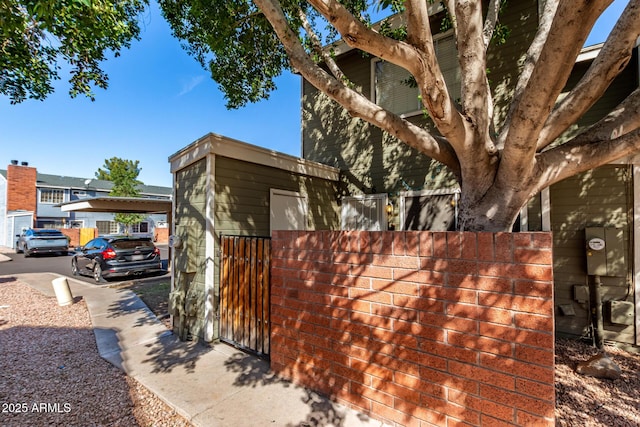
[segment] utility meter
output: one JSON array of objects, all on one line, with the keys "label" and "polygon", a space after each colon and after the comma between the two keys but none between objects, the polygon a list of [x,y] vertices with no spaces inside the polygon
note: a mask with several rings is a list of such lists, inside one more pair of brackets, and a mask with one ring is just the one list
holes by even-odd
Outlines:
[{"label": "utility meter", "polygon": [[590,227],[585,229],[586,254],[587,268],[587,274],[591,275],[615,277],[625,277],[626,273],[626,260],[624,230],[620,228],[608,227]]},{"label": "utility meter", "polygon": [[605,247],[605,242],[603,239],[599,238],[593,238],[588,241],[588,246],[590,250],[596,251],[600,251],[604,249]]}]

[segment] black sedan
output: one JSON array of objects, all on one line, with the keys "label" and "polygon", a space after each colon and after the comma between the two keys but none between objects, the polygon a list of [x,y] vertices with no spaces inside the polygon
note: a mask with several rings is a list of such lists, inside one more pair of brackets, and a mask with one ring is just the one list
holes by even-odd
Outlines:
[{"label": "black sedan", "polygon": [[73,275],[88,275],[93,276],[96,282],[103,282],[106,277],[120,277],[162,271],[162,265],[160,251],[154,244],[151,239],[131,236],[117,236],[113,237],[99,237],[90,241],[84,246],[79,248],[72,258],[71,267]]}]

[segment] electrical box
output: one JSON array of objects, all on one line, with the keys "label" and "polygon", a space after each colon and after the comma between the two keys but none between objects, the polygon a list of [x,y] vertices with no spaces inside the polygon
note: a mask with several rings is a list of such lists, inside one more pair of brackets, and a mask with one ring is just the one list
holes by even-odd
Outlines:
[{"label": "electrical box", "polygon": [[574,296],[574,300],[579,303],[587,303],[589,300],[589,296],[588,287],[583,285],[574,285],[573,290]]},{"label": "electrical box", "polygon": [[624,233],[623,229],[608,227],[591,227],[585,229],[587,264],[587,274],[592,275],[605,276],[626,277],[626,272]]},{"label": "electrical box", "polygon": [[624,301],[609,301],[608,304],[609,304],[610,322],[614,324],[627,325],[634,325],[634,305],[632,302]]}]

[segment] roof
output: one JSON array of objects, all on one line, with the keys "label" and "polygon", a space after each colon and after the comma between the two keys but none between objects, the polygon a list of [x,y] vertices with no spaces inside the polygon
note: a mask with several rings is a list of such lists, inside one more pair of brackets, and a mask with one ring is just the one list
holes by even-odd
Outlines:
[{"label": "roof", "polygon": [[[74,177],[45,174],[38,172],[36,174],[36,187],[63,188],[67,189],[86,190],[110,192],[113,185],[111,181],[88,178]],[[147,185],[141,185],[137,187],[142,195],[168,196],[172,196],[172,188],[159,186]],[[6,178],[7,173],[6,169],[0,169],[0,175]]]},{"label": "roof", "polygon": [[62,212],[74,211],[93,212],[108,212],[131,213],[166,213],[171,211],[172,201],[168,199],[129,197],[96,197],[67,202],[55,206],[60,206]]},{"label": "roof", "polygon": [[168,158],[171,165],[171,172],[174,173],[211,154],[279,169],[303,175],[335,181],[339,180],[339,169],[323,164],[304,159],[243,142],[213,133],[209,133]]}]

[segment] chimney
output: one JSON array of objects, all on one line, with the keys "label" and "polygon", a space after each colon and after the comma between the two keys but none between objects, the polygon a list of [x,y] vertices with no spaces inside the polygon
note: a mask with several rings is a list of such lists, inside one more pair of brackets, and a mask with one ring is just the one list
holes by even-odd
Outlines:
[{"label": "chimney", "polygon": [[36,168],[29,167],[23,161],[23,165],[18,165],[16,161],[7,166],[7,211],[23,210],[32,212],[36,214],[37,201],[36,178],[37,173]]}]

